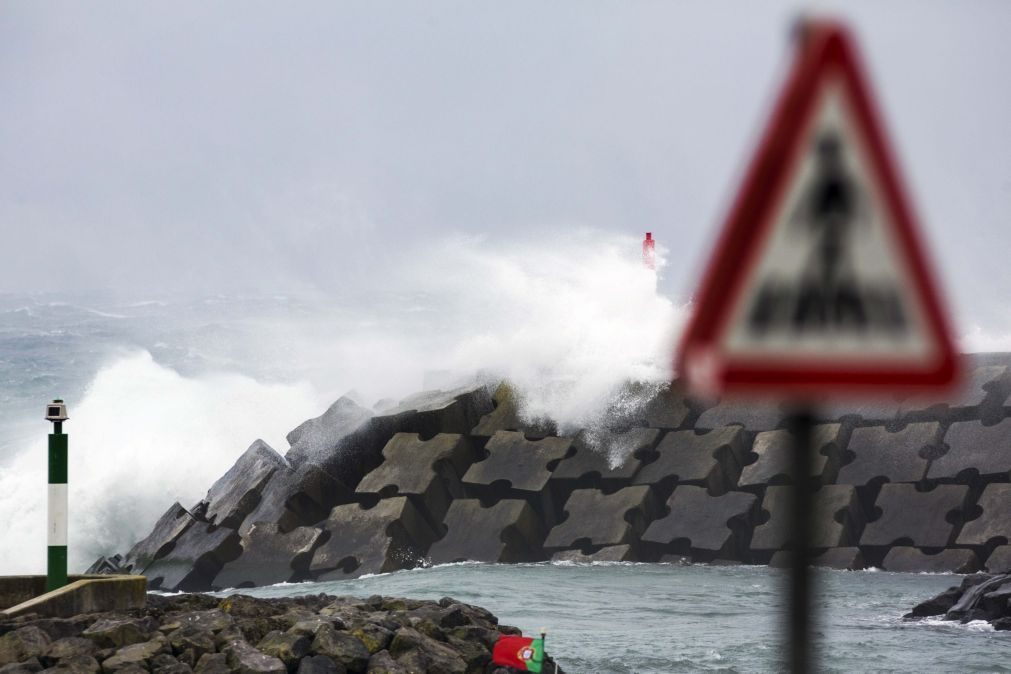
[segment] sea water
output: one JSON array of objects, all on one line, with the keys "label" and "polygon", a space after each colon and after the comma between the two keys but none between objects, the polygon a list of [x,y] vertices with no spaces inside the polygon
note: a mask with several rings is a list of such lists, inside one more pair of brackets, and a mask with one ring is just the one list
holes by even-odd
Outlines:
[{"label": "sea water", "polygon": [[[503,623],[520,627],[526,635],[548,629],[548,650],[569,674],[666,674],[676,672],[772,672],[786,669],[781,633],[785,572],[767,567],[612,563],[580,564],[520,564],[516,565],[456,564],[341,581],[278,585],[237,591],[263,597],[322,593],[366,597],[376,594],[431,599],[447,596],[490,609]],[[832,571],[815,572],[817,618],[813,628],[817,641],[817,672],[1011,672],[1011,632],[996,632],[985,622],[962,624],[937,620],[907,621],[901,618],[912,606],[961,581],[954,575]]]}]

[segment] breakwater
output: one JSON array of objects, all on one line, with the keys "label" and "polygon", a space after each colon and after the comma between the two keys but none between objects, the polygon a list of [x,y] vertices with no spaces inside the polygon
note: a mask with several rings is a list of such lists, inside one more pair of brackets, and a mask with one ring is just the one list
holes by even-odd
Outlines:
[{"label": "breakwater", "polygon": [[262,599],[239,595],[222,598],[190,594],[171,596],[149,595],[147,607],[115,612],[93,613],[64,618],[43,618],[34,614],[0,622],[0,667],[12,674],[28,674],[49,668],[71,673],[156,672],[163,674],[296,674],[404,674],[408,672],[450,674],[505,674],[505,670],[491,664],[491,650],[502,634],[519,634],[519,629],[501,624],[489,611],[445,597],[436,602],[376,596],[362,599],[321,594],[291,598]]},{"label": "breakwater", "polygon": [[[633,384],[622,394],[642,403],[621,408],[608,427],[559,436],[550,423],[525,421],[515,391],[507,385],[424,393],[374,412],[343,397],[318,418],[306,421],[288,435],[290,447],[284,456],[258,440],[209,490],[205,499],[189,508],[174,503],[146,537],[125,554],[98,560],[91,571],[127,571],[147,576],[152,587],[187,590],[257,586],[286,581],[338,579],[454,561],[520,562],[546,560],[679,561],[776,565],[789,544],[786,502],[790,440],[780,407],[705,403],[687,398],[675,383],[658,389]],[[910,400],[824,408],[816,432],[818,448],[812,478],[817,484],[815,520],[818,565],[854,569],[873,566],[896,571],[1005,571],[1011,562],[1011,357],[1007,354],[975,355],[965,387],[945,402]]]}]

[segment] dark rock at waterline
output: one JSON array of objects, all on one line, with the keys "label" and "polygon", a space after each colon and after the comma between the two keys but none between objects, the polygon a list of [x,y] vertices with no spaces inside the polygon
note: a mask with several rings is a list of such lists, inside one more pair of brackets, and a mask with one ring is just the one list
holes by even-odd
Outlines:
[{"label": "dark rock at waterline", "polygon": [[235,594],[222,599],[201,595],[150,595],[147,608],[120,612],[84,615],[64,620],[44,619],[29,614],[0,624],[0,673],[17,674],[48,669],[57,673],[78,674],[149,672],[156,674],[346,674],[389,672],[416,674],[482,674],[504,670],[491,665],[491,652],[500,634],[515,634],[517,629],[499,624],[495,616],[481,607],[464,604],[447,597],[437,602],[375,596],[365,599],[320,595],[264,599]]},{"label": "dark rock at waterline", "polygon": [[917,619],[925,617],[943,615],[946,620],[966,622],[974,620],[984,620],[991,623],[995,629],[1004,630],[1011,629],[1011,574],[987,574],[979,573],[965,577],[960,585],[949,588],[943,592],[913,607],[912,611],[904,616],[907,619]]}]

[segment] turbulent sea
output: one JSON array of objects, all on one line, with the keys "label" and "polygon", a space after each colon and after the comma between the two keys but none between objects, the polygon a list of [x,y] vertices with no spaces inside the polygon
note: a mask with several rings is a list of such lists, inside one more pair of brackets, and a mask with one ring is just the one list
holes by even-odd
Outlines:
[{"label": "turbulent sea", "polygon": [[[494,360],[495,354],[522,355],[530,369],[513,370],[511,376],[539,378],[544,363],[564,366],[571,377],[596,382],[600,387],[544,400],[579,419],[590,414],[614,377],[642,376],[642,362],[601,361],[600,353],[643,353],[648,346],[633,343],[643,328],[637,316],[671,307],[653,296],[642,307],[623,298],[602,311],[612,318],[606,335],[586,326],[601,323],[600,314],[577,315],[563,310],[582,303],[575,284],[543,295],[565,306],[535,307],[526,291],[492,304],[501,323],[489,322],[473,312],[474,300],[454,307],[421,292],[340,305],[283,297],[118,298],[107,296],[0,295],[0,522],[0,574],[43,572],[45,560],[45,402],[58,395],[67,399],[70,415],[70,540],[72,568],[82,570],[100,554],[122,552],[144,535],[174,500],[191,507],[254,439],[261,437],[283,452],[285,433],[351,389],[365,403],[418,391],[435,374]],[[782,668],[779,628],[780,573],[766,568],[653,565],[464,565],[409,571],[342,582],[278,586],[244,591],[262,595],[314,593],[451,597],[481,605],[527,633],[549,628],[549,647],[570,674],[598,672],[773,671]],[[1010,671],[1011,635],[977,624],[906,623],[900,617],[914,604],[957,582],[959,577],[868,572],[822,572],[819,600],[822,671]],[[582,342],[583,351],[572,349],[572,332],[600,337]],[[540,331],[533,333],[522,319],[533,314]]]},{"label": "turbulent sea", "polygon": [[[619,563],[586,565],[556,564],[504,565],[462,564],[400,572],[340,582],[291,584],[240,591],[262,597],[317,593],[369,596],[375,594],[435,599],[447,596],[488,608],[504,623],[520,627],[526,635],[548,628],[548,650],[570,674],[663,674],[677,672],[772,672],[785,670],[779,631],[783,573],[766,567],[691,566]],[[905,622],[901,618],[913,605],[960,581],[958,576],[896,573],[824,571],[817,573],[819,618],[816,629],[820,644],[818,672],[1011,672],[1011,632],[995,632],[985,623]]]}]

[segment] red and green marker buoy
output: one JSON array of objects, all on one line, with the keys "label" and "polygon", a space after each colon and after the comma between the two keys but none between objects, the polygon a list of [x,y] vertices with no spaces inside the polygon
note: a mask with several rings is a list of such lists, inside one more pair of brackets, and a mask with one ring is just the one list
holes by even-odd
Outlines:
[{"label": "red and green marker buoy", "polygon": [[68,509],[68,436],[63,433],[62,425],[68,418],[63,400],[56,399],[46,406],[46,419],[53,423],[53,431],[48,438],[48,517],[47,540],[48,549],[46,590],[50,591],[65,586],[68,581],[67,567]]}]

